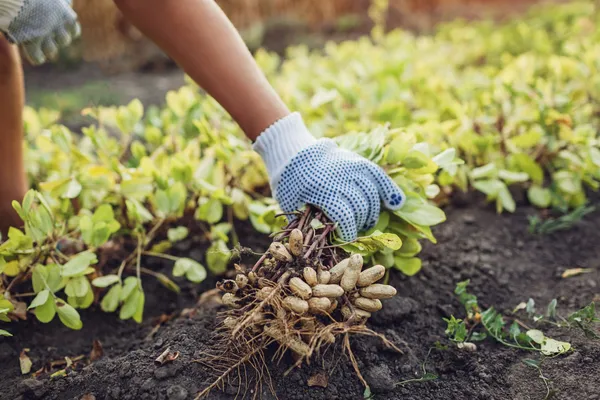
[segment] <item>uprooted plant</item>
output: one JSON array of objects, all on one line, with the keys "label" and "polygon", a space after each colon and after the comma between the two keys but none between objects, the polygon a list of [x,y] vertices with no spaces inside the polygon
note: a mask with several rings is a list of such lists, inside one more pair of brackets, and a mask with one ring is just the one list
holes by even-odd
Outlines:
[{"label": "uprooted plant", "polygon": [[[350,334],[372,335],[381,338],[387,346],[399,351],[391,342],[365,326],[366,319],[382,308],[381,300],[396,296],[396,288],[378,282],[386,273],[385,267],[378,265],[363,269],[363,257],[359,254],[350,255],[338,245],[332,244],[334,226],[321,211],[309,206],[304,212],[295,214],[291,223],[275,236],[267,252],[254,265],[236,264],[236,278],[223,280],[216,284],[223,293],[222,302],[230,308],[225,314],[218,332],[218,350],[214,353],[208,354],[198,361],[213,367],[217,374],[214,382],[200,393],[198,397],[206,396],[213,388],[222,387],[233,377],[248,376],[241,373],[249,366],[256,371],[255,381],[257,388],[264,383],[263,377],[267,375],[265,350],[273,343],[278,348],[272,357],[279,361],[289,348],[294,358],[296,367],[307,362],[324,347],[341,341],[344,350],[348,355],[361,382],[368,387],[361,374],[351,349],[349,339]],[[249,384],[246,380],[240,389]]]}]

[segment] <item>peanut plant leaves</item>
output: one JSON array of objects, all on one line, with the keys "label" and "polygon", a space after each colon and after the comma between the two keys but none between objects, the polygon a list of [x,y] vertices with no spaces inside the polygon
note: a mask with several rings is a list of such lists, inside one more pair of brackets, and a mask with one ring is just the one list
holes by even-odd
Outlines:
[{"label": "peanut plant leaves", "polygon": [[90,252],[83,252],[74,257],[65,264],[62,267],[61,275],[64,277],[71,277],[79,275],[85,273],[89,266],[97,262],[97,258],[95,254]]},{"label": "peanut plant leaves", "polygon": [[120,280],[119,276],[112,274],[114,275],[107,275],[100,277],[96,278],[92,281],[92,285],[96,287],[104,288],[112,285],[115,283],[119,282]]},{"label": "peanut plant leaves", "polygon": [[42,305],[45,304],[48,299],[50,294],[49,290],[45,289],[45,290],[40,291],[37,295],[32,301],[29,306],[28,309],[32,309]]}]

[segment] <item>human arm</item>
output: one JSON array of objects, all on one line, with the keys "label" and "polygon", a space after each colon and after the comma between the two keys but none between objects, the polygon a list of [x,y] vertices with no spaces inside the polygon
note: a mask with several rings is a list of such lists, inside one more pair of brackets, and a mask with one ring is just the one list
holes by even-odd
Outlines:
[{"label": "human arm", "polygon": [[256,141],[254,148],[263,158],[270,176],[273,193],[284,211],[291,212],[306,204],[312,204],[322,209],[328,217],[338,224],[338,232],[343,240],[353,240],[359,232],[374,226],[378,219],[382,202],[386,208],[396,209],[402,206],[405,198],[403,193],[384,171],[373,163],[353,153],[338,148],[332,140],[316,140],[310,133],[299,114],[290,112],[263,75],[235,28],[213,0],[114,0],[129,21],[157,44],[184,69],[187,74],[226,109],[250,139]]},{"label": "human arm", "polygon": [[200,86],[223,106],[251,140],[255,140],[268,126],[291,113],[271,86],[261,71],[235,28],[217,4],[212,0],[115,0],[116,4],[129,21],[159,46]]}]

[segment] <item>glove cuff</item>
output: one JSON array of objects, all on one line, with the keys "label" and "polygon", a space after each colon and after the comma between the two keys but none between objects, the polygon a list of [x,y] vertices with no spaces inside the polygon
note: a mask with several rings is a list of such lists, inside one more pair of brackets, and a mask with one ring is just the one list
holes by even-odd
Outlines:
[{"label": "glove cuff", "polygon": [[4,32],[8,32],[9,25],[18,15],[23,7],[25,0],[2,0],[0,3],[0,31]]},{"label": "glove cuff", "polygon": [[277,121],[260,134],[252,148],[260,154],[264,161],[269,175],[272,192],[275,194],[283,170],[297,153],[316,142],[316,140],[308,130],[300,114],[295,112]]}]

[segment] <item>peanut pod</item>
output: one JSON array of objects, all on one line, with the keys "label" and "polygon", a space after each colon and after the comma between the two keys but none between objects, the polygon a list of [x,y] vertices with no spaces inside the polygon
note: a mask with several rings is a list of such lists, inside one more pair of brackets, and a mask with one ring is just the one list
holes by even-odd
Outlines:
[{"label": "peanut pod", "polygon": [[[364,320],[370,317],[371,313],[367,311],[361,309],[355,308],[354,311],[355,318],[360,321],[360,320]],[[352,316],[352,310],[347,306],[342,306],[341,311],[342,315],[345,320],[349,320]]]},{"label": "peanut pod", "polygon": [[269,247],[269,252],[276,260],[286,262],[290,262],[294,259],[282,243],[277,242],[273,242]]},{"label": "peanut pod", "polygon": [[318,297],[336,298],[341,296],[345,293],[341,286],[334,284],[318,284],[312,288],[313,296]]},{"label": "peanut pod", "polygon": [[250,283],[254,284],[258,280],[258,276],[257,275],[254,271],[250,271],[248,274],[248,278],[250,282]]},{"label": "peanut pod", "polygon": [[226,280],[219,281],[216,285],[218,289],[228,293],[231,293],[236,294],[239,289],[238,285],[235,280],[228,279],[224,279]]},{"label": "peanut pod", "polygon": [[237,319],[231,316],[227,316],[223,321],[223,326],[224,326],[229,329],[231,329],[235,328],[238,322]]},{"label": "peanut pod", "polygon": [[360,295],[366,298],[373,299],[385,299],[390,298],[396,295],[397,293],[396,289],[393,286],[381,284],[373,284],[369,286],[359,290]]},{"label": "peanut pod", "polygon": [[357,283],[357,287],[365,287],[370,285],[381,279],[385,274],[385,267],[381,265],[376,265],[372,267],[365,270],[360,273]]},{"label": "peanut pod", "polygon": [[311,286],[315,286],[319,283],[317,279],[317,272],[311,267],[305,267],[303,271],[304,280]]},{"label": "peanut pod", "polygon": [[308,302],[307,301],[295,296],[289,296],[283,299],[283,306],[289,310],[294,312],[298,314],[302,314],[307,312],[309,308]]},{"label": "peanut pod", "polygon": [[357,307],[363,310],[370,312],[375,312],[381,310],[382,306],[382,302],[378,299],[371,299],[363,297],[358,297],[360,298],[355,299],[354,304]]},{"label": "peanut pod", "polygon": [[331,299],[332,303],[330,307],[327,311],[329,314],[333,313],[338,306],[338,301],[334,299]]},{"label": "peanut pod", "polygon": [[222,298],[222,300],[223,304],[230,307],[231,308],[237,309],[242,308],[240,307],[242,306],[237,303],[240,299],[240,298],[231,293],[225,293]]},{"label": "peanut pod", "polygon": [[289,241],[289,245],[291,253],[295,256],[300,256],[302,252],[303,248],[303,240],[304,240],[302,232],[298,229],[294,229],[290,234]]},{"label": "peanut pod", "polygon": [[285,336],[283,332],[276,328],[272,326],[266,326],[264,329],[265,334],[266,334],[274,339],[282,345],[287,347],[300,356],[304,356],[308,355],[310,349],[308,345],[302,341],[297,338]]},{"label": "peanut pod", "polygon": [[307,300],[312,296],[312,289],[305,281],[298,277],[290,278],[289,286],[292,292],[302,299]]},{"label": "peanut pod", "polygon": [[330,283],[331,277],[331,273],[328,271],[327,271],[320,269],[318,272],[318,283],[322,284],[326,284]]},{"label": "peanut pod", "polygon": [[274,288],[270,286],[266,286],[257,291],[256,296],[257,299],[263,301],[261,300],[265,300],[271,293],[274,289]]},{"label": "peanut pod", "polygon": [[249,278],[244,274],[237,274],[235,280],[239,288],[241,289],[248,285]]},{"label": "peanut pod", "polygon": [[337,264],[329,270],[330,274],[330,278],[328,283],[333,283],[338,284],[341,280],[343,275],[349,264],[350,260],[349,258],[343,260]]},{"label": "peanut pod", "polygon": [[325,297],[313,297],[308,300],[309,310],[314,314],[323,314],[327,312],[331,306],[332,303],[330,299]]},{"label": "peanut pod", "polygon": [[351,256],[349,260],[349,264],[344,273],[340,282],[340,285],[346,293],[355,288],[363,263],[362,255],[356,254]]}]

